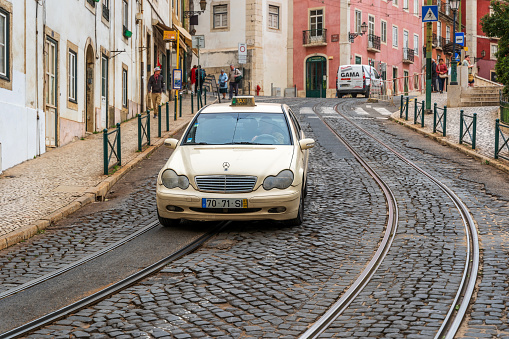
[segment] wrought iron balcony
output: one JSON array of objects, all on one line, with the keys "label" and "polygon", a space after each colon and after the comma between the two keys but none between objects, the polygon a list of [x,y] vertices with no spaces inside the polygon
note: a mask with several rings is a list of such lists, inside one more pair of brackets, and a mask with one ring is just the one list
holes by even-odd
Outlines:
[{"label": "wrought iron balcony", "polygon": [[303,44],[305,47],[316,46],[320,46],[327,45],[327,30],[325,29],[317,29],[313,30],[307,30],[303,31]]},{"label": "wrought iron balcony", "polygon": [[414,62],[414,49],[410,48],[403,48],[403,62],[413,64]]},{"label": "wrought iron balcony", "polygon": [[368,51],[378,53],[380,52],[380,45],[381,45],[380,41],[381,41],[380,37],[373,34],[369,34],[368,37]]},{"label": "wrought iron balcony", "polygon": [[108,21],[109,21],[109,17],[110,11],[108,7],[103,3],[102,8],[102,16]]}]

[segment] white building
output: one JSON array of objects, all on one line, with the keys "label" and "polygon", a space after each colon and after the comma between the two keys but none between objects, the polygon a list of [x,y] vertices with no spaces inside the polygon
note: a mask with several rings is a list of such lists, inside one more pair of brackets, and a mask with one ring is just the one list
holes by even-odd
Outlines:
[{"label": "white building", "polygon": [[[208,74],[216,74],[216,80],[222,68],[228,73],[230,63],[244,70],[243,86],[245,94],[250,87],[252,95],[258,85],[262,88],[261,95],[271,95],[271,87],[280,88],[282,92],[286,87],[293,87],[292,71],[293,45],[292,5],[293,1],[289,0],[209,0],[205,11],[198,16],[198,25],[192,25],[190,31],[199,36],[203,36],[205,40],[205,48],[200,48],[200,58],[199,63],[206,69]],[[239,64],[238,55],[239,42],[247,44],[247,60],[245,64]],[[199,0],[194,0],[193,6],[195,10],[199,10]],[[198,64],[198,60],[194,59],[192,64]]]},{"label": "white building", "polygon": [[[4,34],[0,41],[0,86],[0,171],[44,153],[48,147],[58,147],[85,136],[88,133],[98,132],[134,116],[146,107],[146,84],[149,76],[157,65],[161,65],[165,76],[170,75],[171,61],[171,44],[163,40],[163,30],[170,30],[179,13],[172,13],[172,4],[176,1],[138,0],[0,0],[0,24]],[[186,31],[180,28],[185,43],[184,35],[190,37]]]}]

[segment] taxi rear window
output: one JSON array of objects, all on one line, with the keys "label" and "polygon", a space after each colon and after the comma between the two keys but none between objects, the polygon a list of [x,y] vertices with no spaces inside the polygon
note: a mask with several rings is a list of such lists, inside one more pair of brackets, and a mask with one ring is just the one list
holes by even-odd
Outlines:
[{"label": "taxi rear window", "polygon": [[291,139],[287,121],[283,113],[208,113],[198,115],[194,121],[193,124],[186,134],[182,143],[184,145],[226,145],[235,144],[258,145],[291,145]]}]

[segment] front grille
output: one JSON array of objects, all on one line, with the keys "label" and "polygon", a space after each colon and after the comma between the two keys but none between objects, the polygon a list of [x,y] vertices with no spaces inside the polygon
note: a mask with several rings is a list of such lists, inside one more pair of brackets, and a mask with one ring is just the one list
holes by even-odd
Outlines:
[{"label": "front grille", "polygon": [[195,179],[197,187],[201,191],[208,192],[231,193],[250,192],[252,191],[257,180],[257,177],[253,176],[245,176],[223,175],[216,175],[212,176],[197,176]]}]

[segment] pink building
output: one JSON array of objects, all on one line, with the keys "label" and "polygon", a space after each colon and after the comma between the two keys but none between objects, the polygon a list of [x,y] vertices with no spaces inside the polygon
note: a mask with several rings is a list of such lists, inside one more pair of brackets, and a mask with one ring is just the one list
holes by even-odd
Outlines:
[{"label": "pink building", "polygon": [[294,37],[294,58],[293,62],[294,80],[300,96],[313,97],[334,97],[336,90],[336,75],[339,66],[345,64],[373,64],[386,80],[397,79],[389,82],[388,87],[392,94],[420,89],[423,60],[423,26],[420,15],[421,9],[421,0],[377,0],[333,1],[295,0],[293,13]]}]

